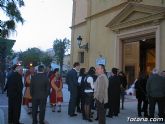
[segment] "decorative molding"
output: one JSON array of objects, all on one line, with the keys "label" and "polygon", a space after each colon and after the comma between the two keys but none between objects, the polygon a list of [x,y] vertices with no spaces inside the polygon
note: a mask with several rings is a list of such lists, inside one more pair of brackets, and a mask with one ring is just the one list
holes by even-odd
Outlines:
[{"label": "decorative molding", "polygon": [[[156,7],[148,5],[139,4],[135,3],[129,3],[118,15],[109,22],[106,26],[107,27],[111,28],[111,30],[116,31],[118,32],[119,30],[135,26],[147,23],[153,23],[153,25],[157,25],[161,22],[159,21],[165,18],[165,7],[160,7],[156,6]],[[132,18],[132,20],[128,20],[126,19],[132,17],[136,17],[137,18]],[[144,13],[140,15],[140,14],[138,16],[138,12],[139,13]],[[137,13],[137,17],[136,15]],[[133,15],[134,13],[134,16]]]},{"label": "decorative molding", "polygon": [[128,2],[138,2],[139,3],[143,1],[144,0],[128,0]]},{"label": "decorative molding", "polygon": [[155,24],[159,24],[159,20],[164,19],[165,17],[165,12],[161,12],[161,13],[149,16],[142,18],[137,19],[135,20],[123,22],[116,25],[114,25],[110,26],[111,29],[115,31],[117,31],[121,29],[130,27],[146,23],[151,22],[153,22],[154,26]]}]

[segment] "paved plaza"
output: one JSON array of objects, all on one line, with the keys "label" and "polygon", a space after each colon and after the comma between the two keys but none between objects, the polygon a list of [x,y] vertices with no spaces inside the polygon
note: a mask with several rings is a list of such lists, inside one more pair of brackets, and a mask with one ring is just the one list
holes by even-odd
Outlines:
[{"label": "paved plaza", "polygon": [[[64,85],[63,89],[64,101],[62,105],[62,112],[60,113],[56,112],[52,112],[50,107],[49,103],[47,104],[46,115],[45,119],[48,124],[89,124],[93,123],[94,124],[98,124],[98,122],[94,120],[95,117],[96,119],[96,114],[95,110],[94,112],[93,122],[89,122],[81,119],[83,118],[79,112],[78,115],[79,116],[73,117],[68,116],[67,112],[68,106],[69,97],[69,93],[67,89],[67,85]],[[130,124],[134,123],[143,124],[149,124],[152,122],[129,122],[128,120],[129,116],[131,118],[137,117],[136,106],[137,102],[134,96],[126,96],[125,109],[120,111],[120,113],[118,117],[108,118],[106,118],[106,124]],[[7,99],[6,94],[0,94],[0,124],[7,124]],[[28,116],[27,111],[25,106],[22,106],[21,117],[20,121],[24,123],[25,124],[32,124],[32,120],[31,115],[29,115]],[[156,124],[158,123],[153,123]]]}]

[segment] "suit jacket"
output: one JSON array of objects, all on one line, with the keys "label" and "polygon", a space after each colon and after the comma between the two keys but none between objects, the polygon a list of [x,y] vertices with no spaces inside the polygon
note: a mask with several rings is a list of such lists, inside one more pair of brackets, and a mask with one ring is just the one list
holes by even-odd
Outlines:
[{"label": "suit jacket", "polygon": [[32,75],[30,86],[30,92],[33,100],[34,99],[46,99],[49,94],[49,80],[47,76],[43,73],[39,73],[37,74],[33,76]]},{"label": "suit jacket", "polygon": [[115,75],[110,77],[109,78],[109,82],[108,93],[109,101],[113,100],[117,101],[116,100],[118,101],[120,98],[120,87],[122,82],[121,81],[119,76]]},{"label": "suit jacket", "polygon": [[154,97],[165,97],[165,78],[157,74],[151,74],[148,79],[147,82],[146,89],[148,97],[151,97],[149,96]]},{"label": "suit jacket", "polygon": [[136,98],[139,98],[146,99],[146,94],[147,96],[146,90],[147,78],[140,78],[136,81],[135,85],[136,93]]},{"label": "suit jacket", "polygon": [[68,89],[69,91],[74,89],[77,88],[78,84],[78,77],[77,73],[75,69],[72,69],[68,72],[66,82],[68,85]]},{"label": "suit jacket", "polygon": [[7,90],[7,96],[10,97],[15,97],[22,96],[23,83],[22,80],[22,75],[21,75],[17,72],[12,72],[10,76],[8,78],[6,86]]}]

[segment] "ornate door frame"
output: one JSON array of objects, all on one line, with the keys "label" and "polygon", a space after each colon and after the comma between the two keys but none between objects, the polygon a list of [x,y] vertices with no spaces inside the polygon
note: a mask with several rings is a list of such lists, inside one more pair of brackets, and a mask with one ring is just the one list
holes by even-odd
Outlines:
[{"label": "ornate door frame", "polygon": [[116,51],[115,50],[116,55],[115,62],[116,66],[122,69],[122,64],[123,66],[122,59],[123,43],[123,39],[136,38],[140,38],[151,37],[155,36],[156,44],[156,68],[159,69],[160,69],[160,27],[158,24],[157,26],[153,26],[146,28],[144,28],[136,30],[136,29],[133,31],[129,31],[121,33],[116,34],[116,41],[115,45]]}]

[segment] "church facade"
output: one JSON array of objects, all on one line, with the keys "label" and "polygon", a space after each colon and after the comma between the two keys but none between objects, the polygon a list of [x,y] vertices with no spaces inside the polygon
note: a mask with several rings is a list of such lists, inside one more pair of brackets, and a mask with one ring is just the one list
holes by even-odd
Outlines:
[{"label": "church facade", "polygon": [[80,62],[82,67],[88,68],[91,66],[95,66],[98,64],[104,64],[109,72],[113,66],[125,71],[130,81],[132,81],[137,77],[139,72],[146,72],[149,74],[154,67],[155,67],[161,70],[165,70],[165,34],[164,36],[165,28],[165,0],[73,0],[73,10],[72,23],[71,30],[72,28],[71,45],[71,63],[78,61]]}]

